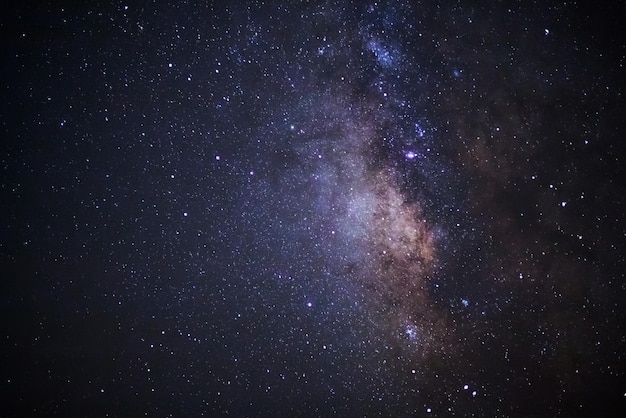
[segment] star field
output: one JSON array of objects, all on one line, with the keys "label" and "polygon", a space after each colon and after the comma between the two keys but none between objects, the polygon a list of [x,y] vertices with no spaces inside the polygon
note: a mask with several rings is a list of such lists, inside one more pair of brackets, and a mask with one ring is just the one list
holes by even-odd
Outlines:
[{"label": "star field", "polygon": [[167,2],[157,0],[140,3],[46,4],[34,10],[22,4],[5,13],[1,23],[2,89],[0,173],[0,253],[2,324],[1,416],[473,416],[524,417],[621,416],[626,408],[625,257],[624,72],[626,49],[621,27],[626,11],[618,2],[591,9],[571,1],[557,4],[382,2]]}]

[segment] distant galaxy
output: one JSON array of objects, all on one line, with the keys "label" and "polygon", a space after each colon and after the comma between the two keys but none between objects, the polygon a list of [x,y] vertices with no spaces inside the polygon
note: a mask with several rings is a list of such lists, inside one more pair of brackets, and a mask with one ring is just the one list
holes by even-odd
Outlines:
[{"label": "distant galaxy", "polygon": [[388,1],[153,2],[134,3],[17,5],[5,13],[2,25],[2,149],[0,160],[0,269],[2,273],[2,416],[374,416],[621,417],[626,409],[626,267],[624,73],[626,58],[623,3],[596,5]]}]

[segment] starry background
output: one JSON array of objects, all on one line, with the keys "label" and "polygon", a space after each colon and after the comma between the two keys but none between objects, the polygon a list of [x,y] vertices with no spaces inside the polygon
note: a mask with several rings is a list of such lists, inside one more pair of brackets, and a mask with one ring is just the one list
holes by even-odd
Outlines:
[{"label": "starry background", "polygon": [[0,278],[2,416],[335,416],[621,416],[626,407],[625,336],[626,261],[624,104],[624,4],[512,2],[169,2],[159,1],[50,3],[31,8],[14,4],[1,18]]}]

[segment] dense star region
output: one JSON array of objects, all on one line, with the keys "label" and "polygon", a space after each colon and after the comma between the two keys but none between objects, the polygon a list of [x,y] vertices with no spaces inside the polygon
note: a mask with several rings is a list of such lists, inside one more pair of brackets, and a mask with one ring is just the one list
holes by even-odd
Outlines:
[{"label": "dense star region", "polygon": [[2,87],[0,170],[0,247],[3,416],[468,416],[527,417],[622,416],[626,407],[626,268],[624,72],[626,49],[622,26],[626,10],[619,1],[589,8],[576,3],[359,1],[171,2],[156,0],[137,3],[45,4],[33,10],[22,4],[5,12],[0,23]]}]

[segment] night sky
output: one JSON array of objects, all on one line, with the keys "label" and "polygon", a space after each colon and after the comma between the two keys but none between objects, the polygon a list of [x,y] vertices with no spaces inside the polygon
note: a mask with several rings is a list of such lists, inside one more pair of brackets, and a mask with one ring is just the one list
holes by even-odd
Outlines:
[{"label": "night sky", "polygon": [[301,1],[199,2],[153,0],[137,2],[51,2],[31,8],[19,1],[0,17],[0,296],[0,416],[389,416],[531,417],[622,416],[626,408],[626,48],[625,3],[527,2]]}]

